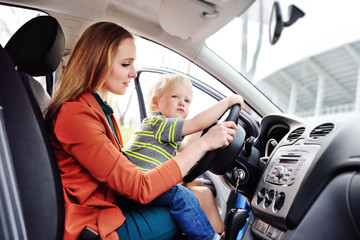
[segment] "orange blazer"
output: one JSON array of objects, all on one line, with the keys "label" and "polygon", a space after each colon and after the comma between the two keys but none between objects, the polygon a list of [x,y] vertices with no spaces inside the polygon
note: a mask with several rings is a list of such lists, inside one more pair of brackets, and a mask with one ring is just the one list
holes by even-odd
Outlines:
[{"label": "orange blazer", "polygon": [[101,239],[119,239],[115,230],[123,224],[125,218],[121,210],[114,204],[115,198],[115,192],[141,203],[146,204],[182,180],[181,172],[176,162],[172,158],[149,172],[143,173],[122,154],[105,115],[97,101],[90,92],[85,92],[76,99],[63,104],[58,114],[54,127],[54,133],[52,141],[60,170],[65,202],[65,224],[64,239],[69,240],[77,238],[85,226],[99,232]]}]

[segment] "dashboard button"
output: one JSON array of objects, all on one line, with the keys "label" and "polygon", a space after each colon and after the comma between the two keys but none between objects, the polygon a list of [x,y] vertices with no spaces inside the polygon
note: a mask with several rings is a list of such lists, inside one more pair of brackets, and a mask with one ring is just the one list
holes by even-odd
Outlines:
[{"label": "dashboard button", "polygon": [[269,226],[270,225],[264,222],[262,222],[262,224],[260,228],[258,230],[263,233],[265,233],[267,230]]},{"label": "dashboard button", "polygon": [[269,226],[267,230],[266,235],[272,238],[273,238],[273,235],[276,229],[274,227],[270,226]]},{"label": "dashboard button", "polygon": [[271,238],[275,240],[282,239],[282,235],[285,233],[277,229],[273,229],[275,230],[272,232],[272,234]]},{"label": "dashboard button", "polygon": [[258,219],[255,224],[254,227],[255,229],[264,234],[265,234],[266,230],[267,231],[269,224],[266,223],[259,219]]}]

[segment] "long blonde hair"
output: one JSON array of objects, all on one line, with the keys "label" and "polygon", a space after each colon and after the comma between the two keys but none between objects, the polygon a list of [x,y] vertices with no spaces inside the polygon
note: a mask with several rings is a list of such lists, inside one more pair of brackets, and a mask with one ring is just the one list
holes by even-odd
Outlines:
[{"label": "long blonde hair", "polygon": [[94,24],[87,28],[77,42],[71,54],[62,76],[61,80],[47,109],[45,119],[50,131],[52,131],[54,126],[57,115],[63,103],[74,100],[85,91],[95,92],[103,87],[111,71],[118,48],[122,41],[129,38],[134,39],[132,34],[122,27],[116,24],[108,22],[100,22]]},{"label": "long blonde hair", "polygon": [[152,99],[155,97],[158,99],[163,95],[165,90],[167,86],[174,84],[175,85],[177,84],[185,86],[190,95],[191,101],[193,97],[193,92],[192,85],[190,79],[185,76],[186,75],[178,74],[164,74],[157,80],[149,91],[147,96],[148,114],[149,116],[155,109]]}]

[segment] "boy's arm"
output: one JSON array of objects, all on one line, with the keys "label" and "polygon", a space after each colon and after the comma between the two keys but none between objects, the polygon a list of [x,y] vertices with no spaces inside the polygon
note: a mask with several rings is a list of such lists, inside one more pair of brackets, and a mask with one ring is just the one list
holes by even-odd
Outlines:
[{"label": "boy's arm", "polygon": [[243,98],[239,95],[235,94],[231,96],[220,101],[216,104],[209,108],[201,112],[192,118],[185,121],[182,131],[182,135],[184,136],[197,132],[201,131],[215,123],[228,108],[235,104],[240,104],[241,109],[242,108],[244,104]]}]

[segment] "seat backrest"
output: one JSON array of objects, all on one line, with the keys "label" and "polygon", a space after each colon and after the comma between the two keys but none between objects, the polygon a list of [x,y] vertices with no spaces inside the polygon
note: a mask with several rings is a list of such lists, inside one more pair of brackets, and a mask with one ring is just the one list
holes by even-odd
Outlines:
[{"label": "seat backrest", "polygon": [[63,55],[65,46],[65,38],[61,27],[55,18],[48,16],[40,16],[32,19],[19,28],[6,44],[5,49],[19,72],[22,79],[27,88],[31,89],[43,113],[50,100],[50,96],[41,85],[40,83],[33,78],[33,76],[46,76],[52,74],[56,69],[58,67]]},{"label": "seat backrest", "polygon": [[[11,161],[15,171],[17,186],[20,194],[21,206],[25,224],[27,239],[62,239],[64,224],[64,202],[60,174],[44,120],[38,102],[31,87],[29,81],[37,81],[30,76],[38,76],[51,74],[59,65],[64,49],[64,35],[58,23],[54,18],[47,16],[42,16],[31,20],[20,28],[9,41],[6,46],[5,51],[1,48],[0,55],[9,55],[13,63],[9,64],[5,62],[0,64],[0,107],[3,115],[7,144],[10,150]],[[3,75],[2,71],[10,72],[10,76]]]}]

